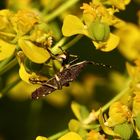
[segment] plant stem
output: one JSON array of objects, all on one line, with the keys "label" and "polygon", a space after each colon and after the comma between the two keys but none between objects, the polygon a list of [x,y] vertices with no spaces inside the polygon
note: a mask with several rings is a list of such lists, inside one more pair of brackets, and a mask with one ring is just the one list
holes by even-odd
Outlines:
[{"label": "plant stem", "polygon": [[15,81],[7,85],[6,86],[0,93],[1,97],[4,95],[11,89],[20,82],[21,79],[18,77]]},{"label": "plant stem", "polygon": [[125,88],[112,99],[106,104],[98,110],[95,112],[92,111],[89,115],[84,121],[85,124],[88,124],[92,122],[93,120],[94,122],[96,118],[97,120],[98,115],[99,116],[101,109],[103,113],[104,112],[111,106],[111,104],[117,101],[124,95],[129,92],[130,92],[130,86],[129,85],[131,81],[128,81],[128,83],[126,87],[127,88]]},{"label": "plant stem", "polygon": [[[61,49],[59,47],[61,47],[62,48],[62,50],[66,50],[75,44],[78,41],[83,37],[83,35],[77,35],[75,38],[68,42],[66,45],[63,45],[66,42],[67,38],[64,37],[64,38],[61,39],[57,44],[51,49],[51,51],[53,54],[57,54],[61,52]],[[63,46],[62,45],[63,45]],[[61,46],[62,46],[62,47]]]},{"label": "plant stem", "polygon": [[63,46],[64,44],[67,40],[67,39],[68,38],[64,37],[54,46],[53,47],[51,50],[51,51],[54,55],[59,53],[59,51],[61,51],[59,47]]},{"label": "plant stem", "polygon": [[[124,95],[130,91],[130,87],[128,86],[118,94],[105,105],[101,108],[103,113],[104,112],[110,107],[110,105],[118,100]],[[97,112],[96,110],[96,115],[97,117],[100,113],[100,108]]]},{"label": "plant stem", "polygon": [[55,134],[54,135],[49,137],[48,140],[55,140],[62,136],[68,132],[67,128],[66,130],[64,130]]},{"label": "plant stem", "polygon": [[12,56],[6,59],[1,62],[0,63],[0,69],[6,65],[6,64],[14,57]]},{"label": "plant stem", "polygon": [[48,15],[45,17],[45,21],[48,22],[55,18],[67,9],[79,1],[80,0],[69,0],[67,1],[58,8],[52,13]]},{"label": "plant stem", "polygon": [[76,37],[65,45],[63,46],[62,47],[63,50],[66,50],[72,46],[77,42],[84,36],[82,35],[77,35]]},{"label": "plant stem", "polygon": [[13,67],[17,64],[17,59],[15,58],[12,60],[7,64],[2,67],[1,66],[0,73],[0,77],[2,75]]}]

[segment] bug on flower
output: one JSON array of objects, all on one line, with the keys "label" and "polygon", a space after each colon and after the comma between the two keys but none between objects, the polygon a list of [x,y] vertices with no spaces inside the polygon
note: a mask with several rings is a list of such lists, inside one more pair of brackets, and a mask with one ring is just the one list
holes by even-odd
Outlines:
[{"label": "bug on flower", "polygon": [[55,91],[56,90],[61,90],[63,86],[69,86],[69,83],[75,80],[86,65],[89,64],[105,66],[107,65],[96,63],[93,61],[81,61],[83,62],[79,62],[71,65],[69,64],[64,67],[56,74],[50,79],[46,81],[41,81],[38,79],[32,79],[34,78],[30,79],[31,84],[32,83],[35,84],[37,83],[42,85],[42,86],[35,90],[32,94],[32,99],[38,99],[47,95]]}]

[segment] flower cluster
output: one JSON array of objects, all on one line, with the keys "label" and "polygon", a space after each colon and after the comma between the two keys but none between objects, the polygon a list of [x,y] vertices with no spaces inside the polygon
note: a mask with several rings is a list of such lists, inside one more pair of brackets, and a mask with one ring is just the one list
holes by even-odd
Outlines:
[{"label": "flower cluster", "polygon": [[0,13],[1,22],[0,37],[0,46],[1,44],[0,52],[0,61],[2,61],[8,59],[14,55],[15,53],[19,62],[20,66],[19,74],[22,79],[28,83],[30,83],[29,81],[29,77],[31,76],[35,76],[40,75],[36,73],[42,70],[45,66],[45,62],[49,59],[51,55],[49,51],[48,51],[50,47],[51,49],[52,43],[52,33],[47,25],[41,18],[38,13],[32,10],[20,10],[16,13],[14,13],[8,10],[1,10]]},{"label": "flower cluster", "polygon": [[83,21],[81,20],[77,17],[73,15],[69,15],[64,19],[64,23],[62,29],[63,35],[66,36],[71,36],[77,34],[82,34],[90,38],[97,49],[99,49],[102,51],[110,51],[117,47],[117,46],[119,43],[119,37],[112,33],[111,34],[110,27],[111,26],[115,26],[113,27],[119,28],[125,24],[125,23],[114,15],[115,13],[119,11],[119,9],[125,9],[125,5],[129,3],[129,1],[125,2],[124,0],[120,5],[120,2],[110,1],[106,1],[106,3],[109,3],[109,7],[107,8],[105,4],[97,0],[95,0],[90,3],[91,4],[84,3],[82,7],[81,8],[83,11],[83,18],[82,16]]}]

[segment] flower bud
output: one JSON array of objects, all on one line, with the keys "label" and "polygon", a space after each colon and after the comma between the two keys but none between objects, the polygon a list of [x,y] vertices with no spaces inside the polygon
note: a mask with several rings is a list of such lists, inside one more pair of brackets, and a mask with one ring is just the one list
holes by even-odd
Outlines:
[{"label": "flower bud", "polygon": [[88,29],[89,35],[94,41],[102,41],[103,42],[107,40],[109,36],[110,32],[109,24],[108,26],[106,23],[102,23],[101,21],[97,20],[93,22],[89,25]]}]

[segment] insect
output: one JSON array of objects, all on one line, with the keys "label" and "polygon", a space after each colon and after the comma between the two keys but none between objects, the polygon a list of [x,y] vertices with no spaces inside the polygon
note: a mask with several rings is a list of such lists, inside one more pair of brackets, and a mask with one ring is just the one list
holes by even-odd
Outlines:
[{"label": "insect", "polygon": [[105,66],[107,65],[96,63],[93,61],[81,61],[83,62],[79,62],[74,64],[69,64],[62,68],[64,69],[61,70],[55,75],[50,79],[46,81],[41,81],[38,79],[29,79],[31,83],[35,84],[37,83],[42,85],[42,86],[35,90],[32,94],[32,99],[38,99],[47,95],[51,93],[56,90],[61,90],[63,86],[69,86],[69,83],[75,80],[86,65],[89,64]]}]

